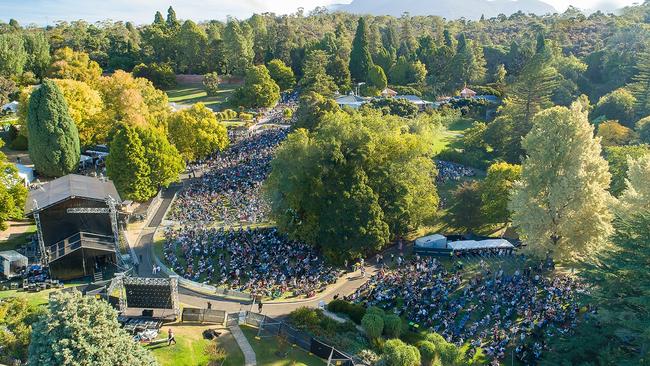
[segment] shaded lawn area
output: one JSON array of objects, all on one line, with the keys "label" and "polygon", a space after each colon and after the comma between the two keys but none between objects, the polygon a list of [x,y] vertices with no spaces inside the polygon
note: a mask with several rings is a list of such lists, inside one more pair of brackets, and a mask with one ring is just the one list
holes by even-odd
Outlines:
[{"label": "shaded lawn area", "polygon": [[254,328],[243,325],[242,330],[255,352],[258,366],[311,366],[326,365],[325,361],[313,355],[309,354],[300,348],[287,345],[288,354],[285,358],[281,358],[276,355],[278,351],[277,337],[266,337],[258,339],[255,338],[257,334],[258,330]]},{"label": "shaded lawn area", "polygon": [[[214,361],[214,349],[218,348],[225,352],[226,358],[223,364],[225,366],[240,366],[244,364],[244,359],[243,354],[236,343],[234,338],[229,332],[220,336],[216,341],[204,339],[202,335],[203,331],[209,328],[216,328],[215,326],[193,325],[172,325],[177,344],[168,346],[166,342],[144,347],[151,351],[153,355],[161,366],[198,366],[209,365]],[[159,339],[166,339],[167,335],[167,330],[171,326],[162,326]],[[221,362],[216,362],[215,365],[221,365]],[[217,331],[223,331],[223,328]]]},{"label": "shaded lawn area", "polygon": [[36,230],[36,226],[33,224],[27,224],[23,231],[25,232],[18,233],[14,233],[10,234],[6,240],[0,241],[0,251],[13,250],[18,248],[27,243],[28,239],[31,235],[35,234]]},{"label": "shaded lawn area", "polygon": [[209,108],[215,111],[218,111],[222,109],[222,105],[233,93],[239,85],[235,84],[222,84],[218,87],[220,88],[216,96],[208,96],[206,92],[201,84],[179,84],[174,88],[165,91],[169,97],[169,101],[183,105],[192,105],[199,102],[203,103]]},{"label": "shaded lawn area", "polygon": [[451,123],[449,126],[442,128],[440,133],[433,145],[434,153],[437,154],[441,152],[447,148],[447,147],[452,146],[463,136],[463,131],[471,127],[475,120],[469,119],[461,118]]}]

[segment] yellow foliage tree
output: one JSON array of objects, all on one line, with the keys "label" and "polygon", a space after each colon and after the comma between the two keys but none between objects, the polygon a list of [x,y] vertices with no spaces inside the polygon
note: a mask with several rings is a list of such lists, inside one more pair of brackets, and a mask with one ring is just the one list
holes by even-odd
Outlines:
[{"label": "yellow foliage tree", "polygon": [[64,79],[71,79],[92,84],[96,82],[102,74],[102,70],[98,63],[89,59],[88,53],[75,51],[68,47],[64,47],[55,51],[52,59],[52,63],[48,71],[49,78]]},{"label": "yellow foliage tree", "polygon": [[104,105],[99,92],[91,88],[87,83],[69,79],[53,79],[62,91],[68,106],[69,113],[76,125],[78,130],[81,146],[88,146],[92,144],[103,143],[105,142],[109,129],[108,123],[102,118],[102,113]]},{"label": "yellow foliage tree", "polygon": [[598,127],[598,136],[601,137],[601,144],[604,146],[618,146],[627,145],[631,143],[634,138],[634,131],[622,125],[616,121],[607,121],[602,123]]}]

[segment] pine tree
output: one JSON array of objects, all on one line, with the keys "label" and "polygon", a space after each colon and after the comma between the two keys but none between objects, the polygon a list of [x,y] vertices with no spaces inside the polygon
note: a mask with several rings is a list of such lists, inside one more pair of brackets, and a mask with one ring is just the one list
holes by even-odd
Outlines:
[{"label": "pine tree", "polygon": [[156,192],[155,186],[151,180],[151,169],[147,163],[143,144],[135,127],[122,123],[117,128],[109,145],[110,153],[106,160],[107,174],[114,183],[122,198],[143,202],[152,197]]},{"label": "pine tree", "polygon": [[513,223],[530,250],[542,256],[547,251],[552,251],[566,257],[573,253],[584,253],[603,242],[612,231],[611,221],[612,217],[608,209],[612,199],[607,190],[610,183],[610,176],[607,163],[601,156],[601,149],[598,138],[594,138],[593,126],[589,122],[586,101],[573,102],[570,109],[563,107],[556,107],[545,110],[535,116],[532,130],[524,139],[522,144],[527,154],[522,166],[521,180],[516,183],[509,208],[513,213]]},{"label": "pine tree", "polygon": [[68,111],[68,106],[60,89],[52,80],[45,79],[37,90],[32,93],[29,102],[27,123],[29,144],[29,155],[37,171],[46,176],[58,177],[75,171],[78,165],[80,157],[80,145],[78,131]]},{"label": "pine tree", "polygon": [[369,50],[367,35],[368,32],[365,20],[364,18],[359,18],[357,29],[352,45],[352,49],[350,55],[350,72],[352,79],[356,82],[361,82],[366,80],[370,67],[373,63]]},{"label": "pine tree", "polygon": [[642,118],[650,115],[650,51],[646,51],[640,55],[637,64],[637,74],[633,77],[634,84],[631,85],[632,92],[636,99],[636,113],[639,118]]},{"label": "pine tree", "polygon": [[165,22],[163,16],[160,11],[157,11],[155,14],[153,25],[164,26],[165,24]]},{"label": "pine tree", "polygon": [[166,24],[169,29],[171,30],[175,30],[179,28],[180,24],[177,18],[175,11],[171,5],[168,9],[167,14]]}]

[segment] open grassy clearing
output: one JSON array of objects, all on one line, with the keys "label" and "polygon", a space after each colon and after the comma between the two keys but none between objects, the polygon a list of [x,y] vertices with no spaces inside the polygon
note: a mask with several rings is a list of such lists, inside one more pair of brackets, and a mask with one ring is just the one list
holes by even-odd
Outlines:
[{"label": "open grassy clearing", "polygon": [[[215,360],[215,349],[219,349],[224,353],[226,357],[222,365],[221,361],[214,363],[215,365],[232,366],[240,366],[244,364],[244,357],[233,336],[228,332],[220,336],[216,341],[204,339],[202,335],[203,331],[210,328],[213,329],[217,327],[213,326],[199,325],[180,325],[175,324],[168,326],[163,326],[159,338],[166,339],[168,329],[172,328],[174,332],[177,344],[168,346],[166,342],[144,347],[150,350],[158,362],[162,366],[202,366],[212,364]],[[220,333],[225,330],[219,329]]]},{"label": "open grassy clearing", "polygon": [[35,234],[36,230],[36,225],[29,223],[24,223],[20,222],[15,224],[17,225],[24,226],[19,228],[8,228],[8,234],[0,236],[7,239],[0,240],[0,251],[14,250],[20,247],[26,243],[31,235]]},{"label": "open grassy clearing", "polygon": [[[0,299],[11,298],[23,298],[27,300],[31,305],[37,306],[41,306],[47,304],[49,299],[50,294],[57,291],[60,291],[60,289],[50,289],[37,292],[27,292],[20,290],[8,290],[0,291]],[[74,287],[79,286],[79,283],[72,283],[68,284],[65,284],[64,287]]]},{"label": "open grassy clearing", "polygon": [[440,134],[434,143],[434,153],[438,154],[459,140],[459,138],[463,136],[463,131],[471,127],[474,122],[473,120],[461,118],[455,121],[448,126],[444,126],[441,130]]},{"label": "open grassy clearing", "polygon": [[215,111],[218,111],[222,109],[222,104],[228,100],[228,99],[239,85],[235,84],[222,84],[218,87],[220,88],[216,96],[208,96],[202,84],[178,84],[175,88],[166,90],[170,102],[173,102],[182,105],[192,105],[200,102],[205,104],[209,108]]}]

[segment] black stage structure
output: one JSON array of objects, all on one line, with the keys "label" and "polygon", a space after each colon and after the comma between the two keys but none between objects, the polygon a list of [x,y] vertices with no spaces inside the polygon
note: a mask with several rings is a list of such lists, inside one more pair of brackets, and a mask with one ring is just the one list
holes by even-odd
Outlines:
[{"label": "black stage structure", "polygon": [[116,206],[120,203],[119,194],[111,181],[92,177],[71,174],[49,182],[37,189],[30,192],[26,205],[26,215],[34,218],[37,228],[38,245],[42,264],[49,267],[51,278],[67,280],[90,276],[105,272],[116,272],[123,264],[119,249],[119,232]]}]

